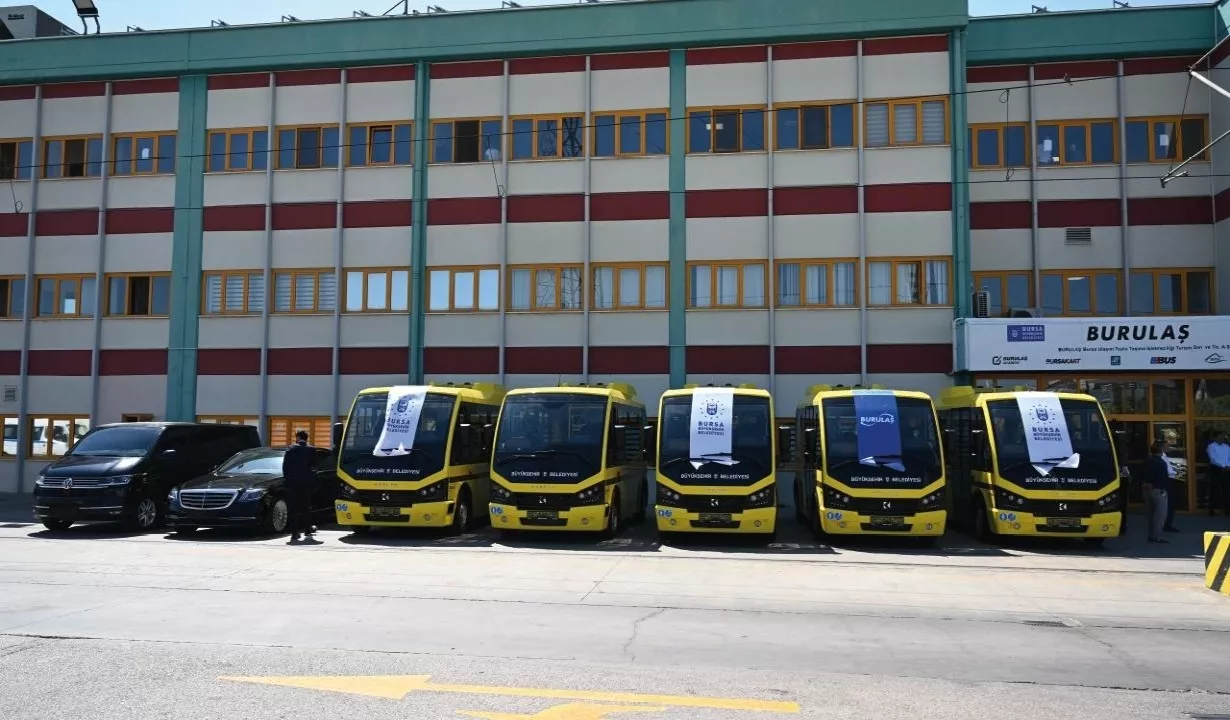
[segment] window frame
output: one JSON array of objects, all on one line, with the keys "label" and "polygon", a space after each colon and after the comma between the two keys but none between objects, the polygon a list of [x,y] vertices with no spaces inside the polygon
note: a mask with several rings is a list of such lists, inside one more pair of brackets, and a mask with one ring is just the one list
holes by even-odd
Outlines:
[{"label": "window frame", "polygon": [[[500,311],[503,300],[503,288],[496,287],[497,308],[481,308],[480,302],[481,294],[481,271],[496,270],[497,282],[504,282],[499,273],[500,265],[468,265],[464,266],[443,265],[426,267],[425,312],[438,314],[451,313],[463,313],[467,314],[496,313]],[[456,274],[460,272],[473,272],[475,280],[474,285],[474,305],[470,308],[456,308],[455,303]],[[446,309],[433,309],[431,301],[432,282],[433,272],[449,271],[449,289],[448,296],[450,306]]]},{"label": "window frame", "polygon": [[[1186,160],[1177,153],[1174,158],[1162,157],[1157,154],[1153,131],[1155,123],[1173,123],[1175,127],[1175,133],[1173,137],[1173,146],[1181,151],[1183,144],[1183,136],[1182,125],[1184,121],[1200,120],[1202,127],[1202,136],[1200,147],[1204,147],[1209,142],[1209,117],[1206,113],[1196,115],[1152,116],[1129,117],[1125,119],[1125,129],[1135,123],[1145,123],[1148,140],[1148,160],[1127,160],[1128,164],[1139,165],[1160,163],[1164,164],[1177,163]],[[1203,157],[1194,157],[1191,162],[1211,162],[1211,152],[1206,150]],[[1123,141],[1125,157],[1130,155],[1127,151],[1126,136]]]},{"label": "window frame", "polygon": [[[1215,268],[1209,267],[1178,267],[1174,268],[1164,267],[1154,267],[1150,268],[1132,267],[1125,282],[1130,283],[1133,275],[1148,273],[1152,276],[1153,302],[1153,311],[1149,313],[1132,313],[1132,317],[1172,317],[1194,314],[1188,307],[1188,297],[1189,275],[1195,273],[1208,273],[1210,281],[1210,290],[1209,295],[1210,309],[1208,315],[1217,315],[1216,276]],[[1169,312],[1160,312],[1160,294],[1158,276],[1176,274],[1180,275],[1180,295],[1182,299],[1182,308]],[[1196,316],[1206,316],[1204,312]]]},{"label": "window frame", "polygon": [[[264,270],[207,270],[202,272],[201,283],[201,315],[209,317],[236,316],[242,316],[256,314],[263,311],[251,309],[252,295],[250,284],[251,276],[260,275],[264,280]],[[231,311],[227,309],[226,295],[227,279],[233,276],[241,276],[243,280],[243,311]],[[220,280],[220,297],[222,310],[218,312],[209,312],[208,307],[208,279],[213,276],[218,276]],[[263,302],[268,303],[268,282],[265,282]],[[273,279],[271,270],[270,279]]]},{"label": "window frame", "polygon": [[[868,257],[863,268],[865,286],[867,290],[867,299],[866,306],[870,308],[950,308],[955,306],[954,261],[952,256],[904,256]],[[947,263],[948,297],[947,302],[940,304],[926,302],[926,263],[940,261]],[[922,282],[921,284],[920,303],[898,303],[898,266],[904,264],[916,264],[920,266]],[[890,274],[891,279],[890,292],[890,302],[886,304],[872,302],[871,282],[870,273],[872,266],[878,263],[891,263]]]},{"label": "window frame", "polygon": [[[411,285],[412,281],[412,273],[409,267],[352,267],[343,269],[343,276],[344,280],[341,284],[340,301],[341,312],[349,314],[404,314],[409,312],[413,296]],[[386,307],[382,309],[368,308],[369,286],[369,278],[376,274],[386,275],[385,303]],[[406,309],[396,309],[392,306],[394,302],[393,291],[393,273],[402,272],[406,274]],[[361,309],[355,310],[349,309],[350,292],[349,287],[350,273],[363,273],[363,283],[361,295]]]},{"label": "window frame", "polygon": [[[406,167],[414,165],[415,151],[414,120],[395,120],[353,123],[348,123],[344,129],[345,134],[341,141],[345,148],[345,168],[381,167]],[[386,128],[390,131],[389,154],[389,162],[376,162],[371,159],[371,149],[373,145],[373,133],[377,130]],[[397,128],[405,125],[409,130],[410,154],[409,161],[402,163],[397,161]],[[353,131],[360,128],[365,129],[364,162],[356,162],[354,157],[356,146],[351,140]]]},{"label": "window frame", "polygon": [[[612,262],[590,263],[589,287],[586,296],[591,312],[658,312],[670,310],[670,278],[669,263],[664,261],[645,261],[643,262]],[[652,267],[659,267],[663,269],[664,290],[664,304],[660,307],[646,306],[647,286],[646,278],[647,270]],[[621,290],[621,270],[637,269],[639,280],[639,297],[638,304],[634,306],[620,304]],[[598,284],[593,280],[595,273],[600,269],[608,269],[612,271],[611,307],[599,307],[597,300]]]},{"label": "window frame", "polygon": [[[137,133],[125,133],[112,136],[111,156],[108,160],[111,175],[115,177],[151,176],[161,175],[168,176],[175,174],[176,160],[175,152],[169,156],[173,167],[168,171],[160,170],[160,165],[164,157],[162,153],[164,140],[170,138],[173,144],[177,143],[178,137],[176,131],[144,131]],[[152,140],[155,152],[152,157],[153,166],[151,170],[143,171],[138,169],[139,154],[138,147],[141,140]],[[131,144],[130,154],[126,159],[129,168],[127,172],[120,172],[120,163],[119,144],[128,140]]]},{"label": "window frame", "polygon": [[[587,153],[594,158],[651,157],[669,157],[671,146],[671,116],[668,108],[649,108],[633,110],[591,111]],[[638,118],[640,123],[640,150],[636,152],[626,152],[622,146],[620,131],[622,118]],[[664,128],[665,142],[663,152],[648,153],[648,135],[646,131],[649,115],[661,115]],[[601,127],[598,122],[598,117],[614,117],[613,130],[615,153],[598,155],[598,134]]]},{"label": "window frame", "polygon": [[[706,311],[719,310],[767,310],[770,306],[770,293],[774,292],[772,279],[766,276],[772,270],[768,259],[733,259],[688,261],[686,265],[685,288],[686,311],[697,310]],[[734,266],[738,268],[737,279],[737,304],[719,305],[716,300],[718,268]],[[765,302],[759,305],[750,305],[745,302],[745,268],[754,265],[760,265],[766,274],[764,281]],[[697,306],[692,304],[693,267],[710,265],[710,284],[712,301],[709,306]]]},{"label": "window frame", "polygon": [[[270,314],[279,315],[317,315],[334,313],[336,309],[321,309],[320,304],[320,292],[321,276],[328,274],[334,275],[334,301],[335,307],[339,301],[338,282],[334,268],[280,268],[270,270],[270,281],[268,285],[272,286],[273,292],[266,286],[266,301],[268,305]],[[297,309],[298,289],[298,283],[297,278],[303,275],[312,275],[314,279],[313,291],[314,299],[312,309]],[[277,310],[277,276],[289,273],[291,281],[290,310]]]},{"label": "window frame", "polygon": [[[1036,148],[1040,144],[1038,134],[1043,128],[1055,127],[1058,135],[1059,153],[1060,160],[1055,163],[1038,163],[1038,168],[1105,166],[1118,164],[1122,151],[1120,146],[1122,141],[1118,121],[1113,118],[1082,118],[1080,119],[1046,120],[1037,122],[1032,144]],[[1112,159],[1108,161],[1093,161],[1093,125],[1110,125],[1112,130]],[[1068,149],[1065,140],[1067,129],[1077,127],[1085,129],[1087,160],[1068,160]]]},{"label": "window frame", "polygon": [[[859,119],[860,111],[858,100],[851,99],[847,100],[834,100],[778,103],[767,113],[771,116],[769,122],[774,123],[773,136],[773,148],[775,152],[858,149],[862,139]],[[826,116],[826,145],[821,147],[805,146],[804,141],[802,114],[805,109],[824,109]],[[851,106],[851,127],[852,143],[848,145],[833,145],[833,135],[832,107]],[[781,142],[781,135],[777,130],[776,124],[780,113],[792,110],[798,112],[799,140],[799,147],[782,147]]]},{"label": "window frame", "polygon": [[20,439],[20,420],[19,415],[12,413],[0,413],[0,427],[14,427],[18,429],[18,438],[14,438],[14,447],[17,452],[10,454],[5,452],[4,447],[4,440],[0,436],[0,461],[11,460],[15,460],[20,449],[19,441]]},{"label": "window frame", "polygon": [[[772,283],[773,308],[787,310],[828,309],[857,309],[860,305],[860,290],[858,280],[859,258],[779,258],[774,260]],[[831,300],[827,303],[807,303],[807,291],[806,268],[810,266],[825,266],[826,280],[830,298],[835,298],[835,264],[848,263],[854,265],[854,295],[852,304],[837,304]],[[796,264],[800,267],[799,280],[799,294],[800,300],[798,305],[780,304],[780,269],[782,265]]]},{"label": "window frame", "polygon": [[[41,168],[39,179],[52,180],[80,180],[101,178],[103,170],[105,150],[103,147],[104,139],[102,134],[81,134],[77,135],[51,136],[41,138],[41,153],[38,164]],[[67,175],[67,169],[68,163],[66,150],[68,142],[83,141],[84,147],[83,175]],[[46,161],[49,155],[48,150],[50,143],[61,142],[60,160],[58,164],[59,174],[49,176],[48,171],[52,166]],[[97,143],[99,150],[99,158],[97,162],[90,159],[90,148],[92,143]],[[91,174],[91,169],[98,171]]]},{"label": "window frame", "polygon": [[[1029,132],[1030,126],[1028,122],[1009,122],[1005,123],[978,123],[968,125],[970,170],[1019,169],[1026,169],[1031,168],[1035,143],[1030,141]],[[998,152],[998,164],[984,164],[979,161],[979,131],[995,130],[997,134]],[[1024,159],[1021,165],[1008,164],[1007,155],[1007,131],[1010,127],[1022,130],[1024,141]]]},{"label": "window frame", "polygon": [[[1000,291],[999,306],[1005,314],[1012,308],[1022,306],[1014,306],[1009,303],[1008,277],[1021,276],[1025,278],[1027,283],[1027,291],[1028,303],[1023,307],[1034,307],[1038,299],[1035,292],[1033,274],[1032,270],[1003,270],[999,271],[979,271],[971,273],[974,294],[982,291],[982,280],[994,278],[1000,281]],[[990,317],[1004,317],[1004,315],[993,315]],[[1119,289],[1122,297],[1122,288]]]},{"label": "window frame", "polygon": [[[1125,287],[1122,269],[1107,268],[1073,269],[1069,268],[1055,270],[1044,270],[1039,272],[1039,281],[1044,283],[1047,277],[1058,277],[1062,279],[1062,303],[1060,317],[1125,317]],[[1116,312],[1112,314],[1099,314],[1097,310],[1097,277],[1109,275],[1117,278]],[[1086,312],[1077,312],[1070,309],[1071,287],[1070,279],[1087,276],[1090,281],[1090,310]],[[1039,295],[1032,296],[1040,305],[1044,311],[1046,307],[1045,299]]]},{"label": "window frame", "polygon": [[53,414],[44,414],[30,411],[27,415],[27,422],[24,451],[26,459],[36,460],[61,458],[65,456],[53,453],[54,441],[45,442],[46,451],[41,454],[34,454],[34,432],[36,420],[47,420],[49,428],[58,422],[65,422],[68,427],[68,439],[65,455],[80,439],[77,434],[77,425],[82,421],[88,424],[87,433],[95,426],[88,414],[75,415]]},{"label": "window frame", "polygon": [[[272,157],[274,171],[313,170],[336,170],[343,159],[342,146],[344,142],[342,135],[343,129],[340,124],[320,123],[322,124],[280,125],[275,127],[273,136],[269,142],[269,152]],[[307,131],[316,131],[320,133],[318,151],[320,160],[317,165],[300,166],[299,162],[301,149],[298,142],[301,133]],[[294,131],[295,143],[293,150],[295,161],[293,166],[288,167],[282,166],[282,134],[289,131]],[[328,164],[325,159],[330,145],[325,141],[325,135],[330,130],[336,130],[338,134],[335,164]]]},{"label": "window frame", "polygon": [[[0,138],[0,145],[12,145],[14,165],[12,177],[6,177],[0,172],[0,181],[9,182],[25,182],[33,179],[38,160],[36,156],[33,138],[26,137],[24,138]],[[22,149],[23,145],[28,148],[29,158],[29,164],[22,164]]]},{"label": "window frame", "polygon": [[[259,418],[255,415],[198,415],[196,419],[196,423],[205,424],[234,425],[247,425],[259,428]],[[249,420],[253,422],[244,422]]]},{"label": "window frame", "polygon": [[[720,156],[767,152],[769,148],[770,123],[775,121],[774,111],[766,104],[737,105],[699,106],[690,106],[686,108],[685,119],[685,146],[687,155],[713,155]],[[737,112],[739,120],[738,136],[739,140],[739,149],[731,151],[715,150],[717,130],[713,121],[713,113]],[[745,149],[744,144],[744,112],[761,112],[764,119],[762,145],[760,149]],[[691,149],[692,128],[691,123],[693,114],[699,112],[709,112],[709,150],[695,151]]]},{"label": "window frame", "polygon": [[[561,264],[526,264],[508,265],[504,300],[508,313],[572,313],[585,311],[586,296],[585,291],[584,265],[579,263],[565,263]],[[514,308],[512,274],[519,270],[528,270],[531,274],[529,308]],[[562,276],[564,270],[576,270],[581,285],[578,306],[574,308],[566,308],[562,306],[563,295]],[[537,274],[541,271],[553,271],[555,278],[554,283],[555,297],[554,306],[539,306],[536,288]]]},{"label": "window frame", "polygon": [[[473,117],[446,117],[429,119],[428,134],[428,164],[451,165],[473,165],[482,163],[501,162],[506,155],[501,155],[500,159],[490,160],[485,158],[486,151],[483,145],[484,134],[483,129],[484,124],[491,122],[500,123],[499,137],[503,138],[507,133],[502,116],[475,116]],[[478,122],[478,159],[474,161],[459,162],[455,159],[458,139],[455,125],[459,122]],[[444,161],[440,160],[436,157],[436,146],[435,125],[447,123],[453,126],[450,138],[452,145],[450,154],[452,159]],[[494,147],[500,152],[504,152],[505,141],[501,139]]]},{"label": "window frame", "polygon": [[[330,448],[332,444],[332,418],[328,416],[302,415],[271,415],[266,419],[264,436],[266,447],[286,447],[295,443],[295,434],[298,429],[306,429],[309,434],[309,444],[319,448]],[[286,424],[285,442],[275,442],[274,433],[274,423],[282,422]]]},{"label": "window frame", "polygon": [[[109,273],[104,276],[105,291],[103,295],[104,317],[149,318],[162,318],[169,317],[170,313],[172,286],[172,274],[168,272],[135,272],[133,273]],[[147,278],[149,282],[149,305],[151,312],[146,314],[129,314],[127,310],[132,290],[131,286],[133,278]],[[154,313],[154,281],[161,278],[167,280],[167,313]],[[114,279],[125,279],[124,307],[122,312],[116,312],[111,306],[111,284]]]},{"label": "window frame", "polygon": [[[0,277],[0,282],[5,283],[0,293],[0,315],[0,321],[12,320],[16,321],[23,320],[30,306],[30,289],[27,285],[25,275],[8,275]],[[14,282],[21,282],[21,298],[22,302],[21,313],[15,314],[13,310],[15,293]]]},{"label": "window frame", "polygon": [[[585,114],[581,112],[567,113],[527,114],[508,117],[509,127],[505,134],[504,151],[509,162],[526,162],[540,160],[583,160],[590,149],[586,146],[590,133],[586,132],[585,123]],[[518,121],[531,121],[533,127],[530,133],[532,148],[531,157],[514,157],[514,151],[517,133],[512,129]],[[539,153],[539,122],[553,120],[558,122],[556,133],[557,138],[555,155],[544,155]],[[582,145],[580,155],[564,155],[563,150],[564,120],[578,120],[577,133]],[[642,136],[642,146],[645,141]]]},{"label": "window frame", "polygon": [[[876,149],[890,147],[943,147],[952,145],[951,106],[948,96],[944,95],[900,98],[865,99],[860,107],[862,138],[869,137],[867,126],[869,114],[866,109],[873,105],[887,105],[888,113],[888,143],[881,145],[863,145],[868,149]],[[923,105],[930,102],[942,102],[944,109],[944,141],[940,143],[923,143]],[[895,108],[902,105],[915,105],[915,142],[897,142],[896,117]]]},{"label": "window frame", "polygon": [[[205,173],[212,174],[258,172],[266,172],[268,165],[274,154],[268,134],[268,127],[249,127],[247,128],[221,128],[208,130],[206,135],[205,162]],[[247,149],[244,154],[247,161],[246,167],[232,167],[233,148],[233,138],[240,135],[247,136]],[[212,151],[211,144],[212,136],[219,134],[225,136],[225,144],[222,154],[224,167],[220,170],[212,170],[212,160],[215,155]],[[264,151],[255,151],[255,136],[259,133],[264,133],[266,137]],[[260,153],[264,155],[265,167],[256,167],[257,158]]]},{"label": "window frame", "polygon": [[[83,285],[85,281],[95,281],[94,293],[98,293],[97,274],[81,274],[56,274],[38,275],[34,276],[33,303],[33,311],[32,318],[45,319],[82,319],[93,318],[99,311],[96,294],[93,312],[85,314],[80,310],[84,302]],[[75,282],[77,286],[77,300],[78,308],[77,312],[69,314],[56,311],[49,314],[42,313],[40,308],[41,304],[40,286],[44,280],[51,280],[55,282],[55,300],[57,309],[59,308],[60,288],[64,282]]]}]

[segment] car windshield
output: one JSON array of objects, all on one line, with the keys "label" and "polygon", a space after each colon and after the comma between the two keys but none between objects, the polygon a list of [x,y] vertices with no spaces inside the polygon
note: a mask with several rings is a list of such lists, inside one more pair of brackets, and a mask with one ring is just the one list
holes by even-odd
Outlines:
[{"label": "car windshield", "polygon": [[217,474],[281,474],[283,458],[286,450],[266,450],[255,452],[242,452],[234,456],[217,470]]},{"label": "car windshield", "polygon": [[[1111,442],[1108,430],[1095,401],[1060,398],[1060,402],[1072,451],[1080,457],[1069,467],[1063,466],[1052,469],[1051,474],[1059,476],[1100,475],[1114,470]],[[1014,399],[988,401],[996,452],[1001,472],[1013,475],[1018,471],[1034,475],[1034,471],[1027,469],[1032,465],[1019,403]],[[1060,462],[1066,458],[1047,458],[1047,462]]]},{"label": "car windshield", "polygon": [[[732,420],[731,453],[729,457],[691,458],[691,439],[692,395],[671,397],[664,402],[660,421],[661,435],[659,459],[662,473],[680,483],[709,485],[742,484],[767,476],[773,469],[771,422],[768,398],[736,394],[733,401]],[[698,462],[702,467],[696,468]]]},{"label": "car windshield", "polygon": [[607,398],[599,395],[560,393],[541,393],[509,396],[505,401],[496,437],[497,463],[516,458],[553,456],[563,453],[580,459],[588,464],[598,464],[605,438]]},{"label": "car windshield", "polygon": [[361,394],[357,399],[349,415],[340,456],[340,463],[345,472],[358,479],[375,480],[412,480],[444,469],[453,411],[457,400],[453,395],[428,391],[423,403],[412,447],[408,453],[400,455],[376,456],[374,452],[384,430],[388,392]]},{"label": "car windshield", "polygon": [[113,426],[98,428],[85,435],[72,449],[68,454],[74,456],[131,457],[141,457],[147,454],[160,436],[160,427],[135,427]]},{"label": "car windshield", "polygon": [[932,404],[928,400],[900,396],[895,398],[897,413],[896,417],[887,416],[886,428],[895,425],[899,439],[900,455],[864,457],[860,450],[860,436],[866,433],[852,397],[838,397],[823,400],[824,426],[827,470],[830,475],[844,482],[883,485],[891,485],[898,481],[910,486],[932,481],[940,476],[940,456],[937,427]]}]

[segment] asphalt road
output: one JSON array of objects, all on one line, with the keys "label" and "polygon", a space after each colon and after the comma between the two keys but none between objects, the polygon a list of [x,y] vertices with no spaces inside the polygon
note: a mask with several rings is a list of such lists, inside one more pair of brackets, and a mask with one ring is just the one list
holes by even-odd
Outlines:
[{"label": "asphalt road", "polygon": [[361,538],[326,530],[315,545],[206,532],[190,540],[81,528],[54,535],[0,514],[0,713],[3,720],[242,718],[461,718],[575,720],[636,717],[688,720],[752,718],[1060,718],[1109,719],[1230,717],[1230,600],[1202,588],[1198,536],[1189,532],[1162,549],[1119,538],[1100,551],[1065,545],[982,546],[954,534],[934,549],[879,543],[830,547],[789,530],[774,547],[718,542],[663,547],[644,526],[606,543],[549,537],[507,541],[485,532],[462,538],[398,534]]}]

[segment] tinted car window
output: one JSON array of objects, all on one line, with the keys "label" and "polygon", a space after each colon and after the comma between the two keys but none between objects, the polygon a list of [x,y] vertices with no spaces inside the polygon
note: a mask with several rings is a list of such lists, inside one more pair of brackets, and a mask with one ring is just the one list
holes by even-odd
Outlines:
[{"label": "tinted car window", "polygon": [[126,457],[144,457],[159,439],[159,427],[102,427],[86,435],[75,445],[69,454],[75,456]]},{"label": "tinted car window", "polygon": [[219,468],[218,474],[278,474],[282,473],[283,451],[275,451],[243,452],[236,455]]}]

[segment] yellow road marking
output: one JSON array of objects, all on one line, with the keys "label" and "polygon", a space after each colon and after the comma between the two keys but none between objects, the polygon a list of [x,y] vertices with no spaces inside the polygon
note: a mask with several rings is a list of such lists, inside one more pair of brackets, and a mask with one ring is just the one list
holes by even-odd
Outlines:
[{"label": "yellow road marking", "polygon": [[432,683],[428,675],[404,675],[395,676],[220,677],[225,681],[259,684],[325,691],[399,700],[415,691],[424,692],[506,696],[579,701],[589,703],[606,703],[672,706],[744,711],[799,714],[800,708],[797,702],[731,698],[723,698],[537,688],[531,688]]},{"label": "yellow road marking", "polygon": [[535,714],[519,714],[478,711],[458,711],[459,714],[484,720],[606,720],[610,714],[640,712],[662,712],[668,708],[638,705],[633,706],[606,705],[571,703],[552,707]]}]

